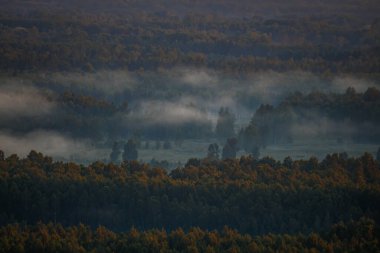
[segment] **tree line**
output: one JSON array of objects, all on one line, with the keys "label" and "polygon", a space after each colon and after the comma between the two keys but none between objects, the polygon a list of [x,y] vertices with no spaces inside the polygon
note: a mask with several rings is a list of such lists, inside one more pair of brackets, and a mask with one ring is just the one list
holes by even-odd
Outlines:
[{"label": "tree line", "polygon": [[301,70],[329,75],[333,73],[364,73],[369,74],[378,73],[379,65],[378,41],[379,37],[379,22],[376,18],[370,21],[352,16],[335,17],[287,17],[267,18],[263,17],[235,18],[225,16],[202,14],[176,15],[165,12],[149,13],[134,12],[128,15],[104,12],[100,13],[75,11],[50,11],[42,9],[38,11],[25,11],[20,13],[9,11],[0,12],[0,70],[11,73],[38,71],[82,71],[91,72],[101,69],[127,69],[133,71],[156,70],[178,66],[191,66],[211,68],[231,73],[241,73],[268,70],[282,71]]},{"label": "tree line", "polygon": [[211,230],[205,230],[195,227],[185,231],[180,227],[171,231],[167,231],[158,229],[141,231],[133,227],[125,233],[114,232],[100,225],[96,229],[82,224],[74,226],[65,227],[60,224],[47,223],[49,224],[38,223],[34,225],[10,224],[0,228],[0,253],[17,252],[52,252],[56,253],[65,252],[100,252],[104,253],[111,252],[168,252],[172,253],[181,252],[203,252],[208,253],[227,252],[336,252],[374,253],[380,250],[379,240],[380,232],[379,226],[371,219],[359,219],[361,220],[335,224],[328,230],[322,233],[311,233],[307,235],[269,234],[253,237],[247,234],[243,234],[233,229],[226,227],[219,231]]},{"label": "tree line", "polygon": [[[270,144],[287,143],[291,143],[298,133],[291,129],[295,126],[302,126],[306,129],[309,127],[318,126],[320,122],[327,119],[332,125],[325,129],[325,133],[320,133],[319,137],[328,137],[335,140],[339,143],[353,140],[357,142],[361,142],[378,143],[380,139],[380,133],[378,127],[380,116],[380,92],[376,87],[371,87],[363,92],[357,92],[354,88],[350,87],[343,94],[333,93],[327,93],[316,91],[305,94],[298,92],[291,94],[284,99],[276,106],[267,104],[263,104],[257,109],[248,126],[240,130],[238,134],[242,147],[249,153],[255,153],[259,148]],[[340,127],[336,127],[340,124],[353,130],[346,132]]]},{"label": "tree line", "polygon": [[13,154],[7,157],[1,156],[0,165],[0,225],[18,222],[34,223],[39,221],[46,222],[58,222],[66,226],[82,223],[94,226],[101,224],[115,231],[124,231],[133,226],[141,230],[160,228],[171,230],[181,227],[186,230],[194,226],[209,230],[221,229],[226,225],[243,233],[258,235],[270,233],[307,233],[326,230],[333,224],[368,217],[379,223],[380,177],[379,162],[367,153],[357,158],[349,157],[345,154],[331,154],[321,161],[314,158],[307,160],[294,160],[287,158],[280,162],[268,157],[257,159],[250,157],[223,160],[191,159],[185,165],[169,172],[163,169],[132,161],[127,161],[119,165],[96,162],[88,166],[71,163],[56,162],[38,152],[32,151],[27,157],[22,159]]}]

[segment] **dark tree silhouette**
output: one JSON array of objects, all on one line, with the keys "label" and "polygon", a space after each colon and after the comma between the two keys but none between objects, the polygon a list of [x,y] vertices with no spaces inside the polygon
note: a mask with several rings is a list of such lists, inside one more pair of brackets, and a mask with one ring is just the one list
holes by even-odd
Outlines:
[{"label": "dark tree silhouette", "polygon": [[223,159],[236,158],[236,154],[238,149],[237,144],[238,143],[236,138],[229,138],[226,143],[224,147],[223,146],[222,157]]},{"label": "dark tree silhouette", "polygon": [[293,165],[293,161],[291,157],[287,156],[285,159],[284,158],[283,165],[289,169],[291,169]]},{"label": "dark tree silhouette", "polygon": [[119,143],[118,142],[114,142],[112,150],[110,156],[110,161],[116,163],[120,162],[121,148]]},{"label": "dark tree silhouette", "polygon": [[261,141],[260,138],[259,131],[255,123],[252,121],[246,128],[241,130],[239,134],[239,142],[242,148],[248,153],[252,155],[256,158],[259,158],[260,154],[260,145]]},{"label": "dark tree silhouette", "polygon": [[219,152],[220,154],[219,145],[216,143],[214,143],[209,145],[208,150],[207,158],[211,160],[218,160],[219,158]]},{"label": "dark tree silhouette", "polygon": [[234,133],[235,115],[231,113],[230,114],[229,108],[225,107],[227,108],[222,107],[219,112],[217,123],[215,131],[217,137],[220,138],[227,138],[232,137],[236,134]]},{"label": "dark tree silhouette", "polygon": [[131,139],[129,139],[127,143],[124,146],[124,151],[122,157],[124,162],[125,161],[137,160],[138,156],[137,146],[135,142]]}]

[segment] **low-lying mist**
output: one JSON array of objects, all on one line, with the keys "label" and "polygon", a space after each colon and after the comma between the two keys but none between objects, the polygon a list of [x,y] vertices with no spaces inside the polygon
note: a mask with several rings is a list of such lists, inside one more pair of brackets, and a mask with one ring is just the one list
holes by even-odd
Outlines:
[{"label": "low-lying mist", "polygon": [[[273,105],[279,111],[288,97],[300,92],[305,95],[310,93],[333,94],[345,94],[350,86],[358,94],[364,93],[370,87],[380,88],[379,83],[373,80],[346,75],[331,77],[323,77],[305,72],[261,72],[238,76],[227,75],[209,69],[176,68],[152,72],[102,71],[94,73],[55,73],[33,74],[16,77],[3,77],[0,81],[0,148],[8,153],[27,154],[32,148],[55,157],[84,161],[94,159],[107,160],[113,142],[126,140],[134,136],[143,141],[174,141],[180,139],[202,140],[206,150],[209,143],[216,138],[214,133],[220,108],[228,108],[235,116],[234,128],[236,136],[240,129],[247,126],[261,104]],[[291,116],[297,119],[287,126],[287,130],[292,136],[292,142],[320,139],[343,139],[347,142],[352,142],[359,129],[378,131],[375,122],[365,119],[360,124],[351,119],[349,108],[343,118],[333,117],[320,108],[316,111],[306,106],[301,117],[296,109]],[[370,108],[375,115],[379,110],[379,101],[376,108]],[[281,132],[281,121],[277,121],[278,128],[277,133]],[[193,156],[202,156],[197,150]],[[150,150],[153,159],[155,150]],[[219,140],[222,146],[225,140]],[[161,159],[171,159],[169,156]]]},{"label": "low-lying mist", "polygon": [[38,116],[47,115],[54,109],[55,103],[49,100],[45,91],[36,87],[31,84],[29,85],[21,84],[15,81],[7,81],[9,82],[2,83],[0,93],[0,113],[2,120],[16,119],[20,117],[34,117]]},{"label": "low-lying mist", "polygon": [[102,160],[106,158],[105,153],[106,152],[99,147],[95,147],[91,141],[86,139],[74,139],[57,132],[41,130],[37,130],[21,135],[16,135],[9,132],[3,131],[0,132],[0,137],[1,149],[7,154],[16,154],[24,158],[32,150],[36,150],[54,158],[67,161],[69,160],[76,161],[83,163],[88,163],[97,160]]}]

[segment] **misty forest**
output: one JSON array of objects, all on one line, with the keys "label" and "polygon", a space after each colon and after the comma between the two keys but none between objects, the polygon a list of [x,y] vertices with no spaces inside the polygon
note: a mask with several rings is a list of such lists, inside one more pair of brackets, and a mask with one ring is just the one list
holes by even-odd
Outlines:
[{"label": "misty forest", "polygon": [[60,0],[0,0],[0,252],[328,252],[380,252],[380,3],[376,0],[265,1],[253,0]]}]

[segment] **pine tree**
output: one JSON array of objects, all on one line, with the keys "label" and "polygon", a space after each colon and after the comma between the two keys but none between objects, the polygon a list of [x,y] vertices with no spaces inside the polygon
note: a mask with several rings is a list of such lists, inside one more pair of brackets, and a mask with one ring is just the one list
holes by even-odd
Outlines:
[{"label": "pine tree", "polygon": [[127,143],[124,146],[124,151],[122,157],[124,162],[125,161],[137,160],[138,156],[137,146],[135,142],[131,139],[129,139]]},{"label": "pine tree", "polygon": [[110,162],[112,162],[116,163],[120,162],[120,158],[121,152],[119,143],[115,142],[114,142],[111,154],[110,155]]},{"label": "pine tree", "polygon": [[215,131],[217,137],[220,138],[229,138],[234,136],[235,134],[234,129],[235,119],[235,115],[229,112],[229,108],[224,108],[222,107],[219,112],[219,114]]}]

